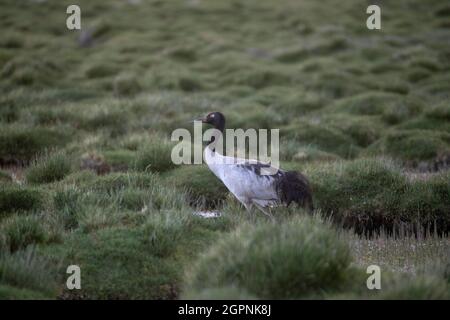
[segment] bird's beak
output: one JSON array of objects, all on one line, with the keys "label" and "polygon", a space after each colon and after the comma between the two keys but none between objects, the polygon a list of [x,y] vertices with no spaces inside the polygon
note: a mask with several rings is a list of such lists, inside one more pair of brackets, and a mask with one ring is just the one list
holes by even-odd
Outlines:
[{"label": "bird's beak", "polygon": [[206,120],[203,118],[197,118],[199,119],[195,119],[191,121],[192,123],[195,122],[201,121],[202,123],[206,123]]}]

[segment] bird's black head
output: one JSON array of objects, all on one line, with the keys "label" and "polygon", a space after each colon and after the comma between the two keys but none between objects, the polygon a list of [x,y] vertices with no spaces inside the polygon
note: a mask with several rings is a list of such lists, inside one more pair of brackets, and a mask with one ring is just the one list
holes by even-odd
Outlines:
[{"label": "bird's black head", "polygon": [[209,124],[213,126],[214,128],[223,132],[225,127],[225,119],[224,115],[220,112],[211,112],[203,119],[202,120],[203,123]]}]

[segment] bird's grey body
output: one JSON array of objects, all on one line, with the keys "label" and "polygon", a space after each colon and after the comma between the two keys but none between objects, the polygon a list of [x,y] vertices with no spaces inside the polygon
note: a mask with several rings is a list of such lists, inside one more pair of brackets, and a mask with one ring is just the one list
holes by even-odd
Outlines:
[{"label": "bird's grey body", "polygon": [[[214,138],[204,150],[204,159],[210,169],[224,184],[233,195],[250,211],[253,205],[269,216],[270,214],[263,208],[285,204],[288,206],[291,202],[295,202],[312,210],[312,198],[309,183],[304,176],[294,171],[285,171],[257,161],[225,156],[215,151]],[[214,125],[223,134],[225,118],[220,112],[214,112],[209,114],[204,122]],[[269,170],[271,174],[267,174]]]},{"label": "bird's grey body", "polygon": [[276,177],[280,177],[278,173],[274,175],[261,175],[257,170],[257,166],[258,162],[242,159],[224,156],[214,151],[210,146],[205,148],[204,155],[205,161],[210,169],[224,184],[228,189],[248,210],[253,204],[265,207],[276,203],[278,198],[276,188]]}]

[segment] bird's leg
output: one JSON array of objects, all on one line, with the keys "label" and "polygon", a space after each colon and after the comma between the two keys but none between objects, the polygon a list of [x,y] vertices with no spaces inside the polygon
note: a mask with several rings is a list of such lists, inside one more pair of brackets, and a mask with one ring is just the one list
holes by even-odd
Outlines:
[{"label": "bird's leg", "polygon": [[252,204],[250,203],[246,203],[244,202],[243,204],[246,210],[250,213],[252,212]]},{"label": "bird's leg", "polygon": [[256,217],[255,210],[253,209],[254,207],[251,202],[245,206],[249,214],[250,220],[250,221],[254,222],[256,221]]},{"label": "bird's leg", "polygon": [[269,212],[262,207],[262,206],[255,202],[253,202],[257,208],[272,220],[273,223],[274,221],[274,216]]},{"label": "bird's leg", "polygon": [[242,204],[245,208],[251,217],[252,215],[253,217],[252,202],[245,198],[238,198],[238,199]]}]

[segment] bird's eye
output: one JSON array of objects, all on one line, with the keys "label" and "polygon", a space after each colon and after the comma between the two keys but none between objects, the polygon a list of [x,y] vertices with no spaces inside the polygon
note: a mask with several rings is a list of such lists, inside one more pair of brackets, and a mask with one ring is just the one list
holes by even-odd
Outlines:
[{"label": "bird's eye", "polygon": [[213,114],[212,113],[211,118],[214,118],[215,115]]}]

